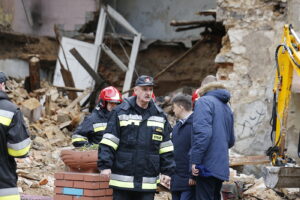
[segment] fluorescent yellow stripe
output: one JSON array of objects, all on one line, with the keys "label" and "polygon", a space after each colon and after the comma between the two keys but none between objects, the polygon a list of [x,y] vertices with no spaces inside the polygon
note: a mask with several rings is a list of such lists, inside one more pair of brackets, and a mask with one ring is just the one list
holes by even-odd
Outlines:
[{"label": "fluorescent yellow stripe", "polygon": [[20,200],[20,198],[21,200],[20,195],[9,195],[7,196],[0,196],[0,200]]},{"label": "fluorescent yellow stripe", "polygon": [[167,147],[162,148],[159,150],[159,154],[161,154],[173,151],[174,149],[174,147],[173,146],[169,146]]},{"label": "fluorescent yellow stripe", "polygon": [[107,145],[111,147],[115,150],[118,148],[118,145],[110,140],[106,139],[107,138],[103,138],[100,143],[103,144]]},{"label": "fluorescent yellow stripe", "polygon": [[8,148],[8,154],[14,157],[18,157],[26,155],[29,151],[31,145],[29,144],[28,146],[24,148],[19,150],[15,150],[11,148]]},{"label": "fluorescent yellow stripe", "polygon": [[97,132],[102,131],[106,129],[106,126],[99,126],[101,127],[94,128],[94,132]]},{"label": "fluorescent yellow stripe", "polygon": [[120,126],[127,126],[132,124],[133,123],[135,124],[133,125],[139,126],[140,122],[139,120],[127,120],[125,121],[120,121]]},{"label": "fluorescent yellow stripe", "polygon": [[147,126],[156,126],[157,127],[164,128],[164,123],[160,122],[151,121],[147,121]]},{"label": "fluorescent yellow stripe", "polygon": [[6,117],[0,116],[0,123],[6,126],[9,126],[12,120],[11,119]]},{"label": "fluorescent yellow stripe", "polygon": [[156,189],[157,188],[157,184],[155,183],[142,183],[142,189]]},{"label": "fluorescent yellow stripe", "polygon": [[73,140],[72,138],[72,143],[77,142],[83,141],[87,141],[87,139],[83,138],[74,138]]},{"label": "fluorescent yellow stripe", "polygon": [[110,186],[114,186],[124,188],[134,188],[134,183],[132,182],[126,182],[115,180],[110,180],[109,183]]}]

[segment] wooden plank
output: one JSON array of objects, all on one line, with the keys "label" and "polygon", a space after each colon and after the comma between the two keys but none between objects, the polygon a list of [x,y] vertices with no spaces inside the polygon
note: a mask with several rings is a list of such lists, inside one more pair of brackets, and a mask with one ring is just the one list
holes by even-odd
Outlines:
[{"label": "wooden plank", "polygon": [[[60,63],[61,67],[60,71],[62,75],[63,80],[65,85],[69,87],[75,87],[75,84],[73,79],[72,74],[69,70],[66,70],[61,62]],[[77,98],[77,96],[76,92],[68,92],[68,97],[73,100]],[[60,59],[59,60],[60,62]]]},{"label": "wooden plank", "polygon": [[107,8],[107,12],[109,15],[111,17],[126,29],[130,32],[136,35],[140,34],[135,30],[135,28],[134,27],[129,24],[131,23],[128,23],[126,19],[111,7],[108,4]]},{"label": "wooden plank", "polygon": [[[126,91],[128,91],[130,89],[132,80],[133,74],[135,67],[137,56],[139,48],[141,38],[141,34],[136,34],[138,35],[134,37],[133,46],[130,57],[128,69],[127,74],[126,72],[125,80],[123,88],[123,92]],[[127,93],[122,96],[124,97],[128,97],[128,93]]]},{"label": "wooden plank", "polygon": [[105,31],[106,21],[107,15],[103,7],[101,7],[100,12],[99,18],[98,21],[97,29],[95,37],[95,41],[94,44],[97,45],[98,49],[96,56],[96,62],[95,62],[97,66],[96,69],[98,69],[98,65],[101,55],[101,50],[100,46],[103,42]]},{"label": "wooden plank", "polygon": [[106,19],[107,15],[103,7],[100,10],[100,14],[99,16],[98,23],[97,27],[95,40],[94,44],[97,45],[101,45],[103,41],[105,31]]},{"label": "wooden plank", "polygon": [[154,79],[156,79],[164,73],[171,68],[180,61],[184,58],[190,53],[197,47],[201,44],[202,40],[198,40],[196,44],[194,45],[184,53],[169,64],[161,71],[154,76]]},{"label": "wooden plank", "polygon": [[104,44],[102,44],[101,47],[102,50],[114,61],[123,72],[126,72],[128,70],[125,64],[111,51],[111,49]]},{"label": "wooden plank", "polygon": [[263,164],[267,164],[270,163],[270,158],[267,156],[243,156],[239,157],[230,157],[230,167],[236,166],[249,165]]},{"label": "wooden plank", "polygon": [[216,9],[212,9],[208,10],[200,11],[196,13],[194,14],[196,14],[204,16],[214,16],[212,17],[216,18]]},{"label": "wooden plank", "polygon": [[[56,39],[62,52],[63,56],[64,57],[67,68],[66,70],[63,64],[60,59],[60,56],[58,56],[58,60],[60,65],[60,70],[65,86],[71,87],[75,87],[75,85],[73,77],[69,67],[67,58],[63,47],[61,43],[60,38],[59,32],[57,27],[55,24],[54,29],[54,31]],[[77,96],[76,92],[70,91],[67,94],[70,99],[73,100],[77,98]]]},{"label": "wooden plank", "polygon": [[215,20],[211,20],[195,21],[178,21],[172,20],[174,21],[171,21],[170,25],[173,26],[182,26],[193,25],[206,26],[210,26],[216,23],[216,21]]},{"label": "wooden plank", "polygon": [[93,70],[93,69],[80,54],[75,48],[72,48],[70,51],[70,52],[81,65],[90,75],[95,81],[96,83],[96,85],[101,85],[105,82],[98,74],[98,73]]},{"label": "wooden plank", "polygon": [[81,89],[80,89],[72,87],[57,86],[53,86],[55,87],[59,90],[74,91],[78,92],[82,92],[85,90]]}]

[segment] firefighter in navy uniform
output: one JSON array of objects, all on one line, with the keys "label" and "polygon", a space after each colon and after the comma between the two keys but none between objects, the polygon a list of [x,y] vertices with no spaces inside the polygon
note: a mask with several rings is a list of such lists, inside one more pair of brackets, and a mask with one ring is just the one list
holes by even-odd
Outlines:
[{"label": "firefighter in navy uniform", "polygon": [[86,145],[99,144],[102,138],[104,130],[105,130],[107,125],[107,121],[110,115],[111,111],[114,107],[122,102],[122,95],[114,86],[110,86],[103,89],[100,93],[98,99],[98,103],[97,107],[93,110],[91,114],[84,119],[84,120],[78,127],[75,131],[72,136],[72,144],[76,147],[80,147]]},{"label": "firefighter in navy uniform", "polygon": [[143,75],[137,79],[134,90],[137,96],[133,96],[124,100],[124,102],[113,110],[103,137],[100,143],[101,148],[100,157],[100,166],[101,174],[109,176],[110,180],[109,184],[113,189],[113,200],[153,200],[159,179],[159,173],[161,173],[161,183],[170,184],[170,176],[174,174],[175,164],[173,154],[173,145],[170,139],[171,126],[161,108],[156,105],[152,99],[153,87],[153,81],[152,77]]},{"label": "firefighter in navy uniform", "polygon": [[17,179],[18,179],[16,171],[17,166],[14,158],[22,158],[26,157],[29,151],[31,145],[31,141],[29,137],[29,134],[25,125],[23,117],[21,112],[17,106],[10,101],[9,98],[5,92],[5,83],[7,79],[4,73],[0,71],[0,144],[0,200],[20,200],[20,197],[17,186]]}]

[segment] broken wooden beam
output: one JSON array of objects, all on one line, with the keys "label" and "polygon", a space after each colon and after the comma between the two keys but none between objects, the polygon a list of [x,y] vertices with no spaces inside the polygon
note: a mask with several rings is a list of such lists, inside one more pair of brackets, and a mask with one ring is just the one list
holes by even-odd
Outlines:
[{"label": "broken wooden beam", "polygon": [[194,45],[184,53],[169,64],[162,70],[155,75],[154,78],[155,79],[156,79],[172,67],[184,58],[190,53],[197,47],[201,44],[202,40],[198,40],[195,45]]},{"label": "broken wooden beam", "polygon": [[269,156],[241,156],[239,157],[230,157],[230,167],[238,166],[249,165],[266,164],[270,163],[270,159]]},{"label": "broken wooden beam", "polygon": [[206,26],[210,26],[216,23],[216,21],[214,20],[210,20],[194,21],[180,21],[172,20],[170,24],[172,26],[188,26],[193,25],[204,26],[202,27]]},{"label": "broken wooden beam", "polygon": [[[55,37],[58,43],[60,48],[61,48],[65,61],[67,68],[67,70],[61,61],[59,56],[58,55],[58,60],[61,68],[60,69],[65,86],[70,87],[75,87],[75,85],[73,77],[68,64],[68,60],[67,60],[65,52],[60,40],[60,35],[58,29],[56,25],[54,25],[54,29]],[[77,98],[77,96],[76,92],[72,91],[69,91],[67,94],[70,99],[73,100]]]},{"label": "broken wooden beam", "polygon": [[29,61],[29,79],[30,91],[32,91],[40,88],[40,60],[37,56],[33,56]]},{"label": "broken wooden beam", "polygon": [[95,81],[96,83],[96,85],[101,85],[105,83],[104,79],[101,78],[98,73],[93,70],[93,69],[81,55],[75,48],[72,48],[70,51],[70,52],[74,57],[81,65],[90,75]]},{"label": "broken wooden beam", "polygon": [[300,167],[286,167],[268,166],[263,169],[263,176],[266,187],[271,188],[299,188],[300,186]]},{"label": "broken wooden beam", "polygon": [[210,9],[208,10],[200,11],[194,14],[196,14],[202,16],[214,16],[212,17],[216,18],[216,9]]},{"label": "broken wooden beam", "polygon": [[[75,87],[75,85],[72,74],[69,70],[65,69],[58,56],[58,58],[59,62],[61,67],[60,70],[65,85],[69,87]],[[72,91],[70,91],[67,93],[69,98],[72,100],[76,99],[77,97],[77,96],[76,92]]]},{"label": "broken wooden beam", "polygon": [[180,28],[178,28],[174,31],[179,32],[189,30],[195,29],[203,27],[207,27],[206,26],[200,25],[191,25],[193,26],[188,26]]},{"label": "broken wooden beam", "polygon": [[64,86],[66,87],[62,86],[53,86],[55,87],[59,90],[72,91],[79,92],[83,92],[84,90],[83,89],[79,89],[74,87],[68,87]]},{"label": "broken wooden beam", "polygon": [[127,72],[128,69],[126,65],[113,53],[109,47],[107,47],[104,43],[102,44],[101,45],[101,49],[112,59],[123,72]]}]

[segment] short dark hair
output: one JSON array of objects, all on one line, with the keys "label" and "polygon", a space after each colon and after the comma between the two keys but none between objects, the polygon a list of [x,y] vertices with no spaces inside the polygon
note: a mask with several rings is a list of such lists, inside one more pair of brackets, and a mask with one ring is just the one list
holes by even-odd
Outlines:
[{"label": "short dark hair", "polygon": [[178,105],[184,106],[182,107],[187,111],[191,111],[192,109],[192,102],[191,97],[190,95],[178,94],[180,95],[176,95],[172,100],[173,105],[175,102]]}]

